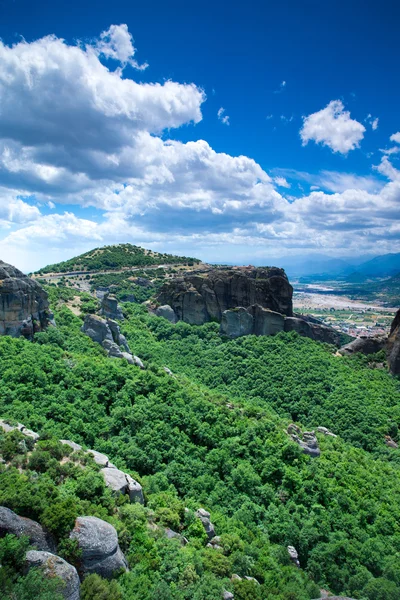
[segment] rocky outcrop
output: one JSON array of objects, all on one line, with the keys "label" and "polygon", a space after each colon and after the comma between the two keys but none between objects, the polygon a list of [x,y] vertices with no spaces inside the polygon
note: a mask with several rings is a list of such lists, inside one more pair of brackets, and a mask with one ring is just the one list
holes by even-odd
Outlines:
[{"label": "rocky outcrop", "polygon": [[396,314],[391,326],[390,332],[387,338],[383,336],[361,337],[346,345],[339,349],[340,355],[351,355],[357,353],[361,353],[366,355],[378,353],[381,349],[385,351],[389,370],[393,375],[400,375],[400,308]]},{"label": "rocky outcrop", "polygon": [[118,494],[127,494],[129,497],[131,502],[138,502],[144,505],[144,500],[142,486],[129,475],[112,466],[108,466],[101,469],[107,488],[108,487]]},{"label": "rocky outcrop", "polygon": [[11,265],[0,261],[0,335],[9,335],[13,337],[23,336],[31,340],[35,333],[45,330],[50,325],[54,325],[54,318],[49,308],[48,297],[44,289],[36,282]]},{"label": "rocky outcrop", "polygon": [[386,350],[387,354],[388,363],[390,372],[394,375],[400,375],[400,310],[398,310],[394,319],[392,323],[391,328],[387,342]]},{"label": "rocky outcrop", "polygon": [[10,432],[14,430],[18,430],[19,431],[24,435],[32,439],[36,442],[39,438],[39,434],[27,428],[22,424],[18,423],[16,426],[12,426],[7,423],[6,421],[2,420],[0,420],[0,427],[5,433]]},{"label": "rocky outcrop", "polygon": [[114,319],[123,320],[124,318],[122,309],[118,303],[117,298],[113,295],[106,292],[103,297],[101,303],[101,309],[100,314],[105,317],[111,319],[116,320]]},{"label": "rocky outcrop", "polygon": [[267,268],[244,267],[224,270],[216,268],[204,274],[190,274],[167,281],[161,289],[157,299],[161,305],[169,305],[175,313],[178,320],[182,320],[192,325],[200,325],[211,320],[221,321],[223,312],[229,309],[240,307],[246,308],[256,304],[287,316],[292,316],[292,296],[293,290],[284,271],[275,267]]},{"label": "rocky outcrop", "polygon": [[162,305],[164,306],[159,306],[155,311],[156,316],[164,318],[172,323],[176,323],[178,319],[174,311],[171,306],[167,305]]},{"label": "rocky outcrop", "polygon": [[105,319],[96,315],[86,314],[84,322],[81,331],[87,335],[95,342],[101,344],[111,358],[126,359],[131,364],[135,364],[144,370],[144,365],[141,359],[131,353],[128,343],[125,337],[121,332],[117,322],[109,318]]},{"label": "rocky outcrop", "polygon": [[287,431],[290,436],[302,449],[304,453],[309,455],[313,457],[320,457],[320,450],[316,436],[314,431],[302,433],[300,428],[296,425],[292,423],[288,426]]},{"label": "rocky outcrop", "polygon": [[205,531],[209,539],[210,540],[214,538],[215,536],[215,531],[214,526],[211,522],[210,517],[210,513],[204,509],[202,508],[201,508],[196,511],[196,515],[201,521],[203,525]]},{"label": "rocky outcrop", "polygon": [[118,541],[117,533],[114,527],[108,523],[96,517],[77,517],[74,528],[70,535],[70,538],[76,540],[81,551],[81,569],[84,574],[95,573],[105,578],[111,578],[115,572],[121,569],[127,570],[127,562],[119,546]]},{"label": "rocky outcrop", "polygon": [[290,558],[293,563],[296,567],[300,568],[300,563],[298,557],[298,553],[295,547],[293,546],[287,546],[287,550]]},{"label": "rocky outcrop", "polygon": [[220,330],[221,334],[233,339],[245,335],[253,334],[259,336],[264,336],[273,335],[281,331],[297,331],[299,334],[321,342],[328,343],[338,346],[340,345],[340,334],[335,330],[320,324],[312,323],[297,317],[287,317],[281,314],[262,307],[263,306],[256,305],[246,308],[240,307],[224,311],[221,321]]},{"label": "rocky outcrop", "polygon": [[49,533],[45,531],[39,523],[27,518],[19,516],[11,510],[5,507],[0,507],[0,537],[3,537],[9,533],[18,537],[24,536],[28,537],[30,544],[34,546],[39,550],[44,551],[54,551],[56,547],[55,541]]},{"label": "rocky outcrop", "polygon": [[26,570],[36,567],[42,568],[46,577],[51,578],[59,578],[62,582],[58,591],[62,595],[65,600],[79,600],[80,596],[80,582],[78,574],[75,568],[60,557],[45,551],[28,551],[26,555]]},{"label": "rocky outcrop", "polygon": [[339,349],[339,353],[343,355],[350,355],[360,353],[367,355],[376,353],[385,348],[388,339],[384,336],[378,336],[368,337],[362,336],[345,345]]}]

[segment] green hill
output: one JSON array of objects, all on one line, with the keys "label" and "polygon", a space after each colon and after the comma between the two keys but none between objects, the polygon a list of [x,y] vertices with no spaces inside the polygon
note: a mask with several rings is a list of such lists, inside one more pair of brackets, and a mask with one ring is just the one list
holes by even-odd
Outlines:
[{"label": "green hill", "polygon": [[39,270],[36,274],[61,273],[79,271],[100,271],[117,270],[129,267],[136,267],[166,264],[187,264],[200,263],[199,259],[179,256],[151,251],[131,244],[119,244],[97,248],[69,260],[47,266]]},{"label": "green hill", "polygon": [[[232,591],[236,600],[307,600],[318,597],[320,586],[355,598],[395,600],[400,597],[400,584],[398,516],[400,512],[400,450],[388,448],[383,441],[386,434],[397,440],[400,417],[400,383],[381,369],[371,369],[367,357],[337,357],[332,348],[293,333],[259,338],[252,336],[229,341],[220,338],[215,322],[196,328],[181,322],[176,325],[148,314],[142,306],[126,303],[123,330],[133,351],[145,362],[146,370],[106,357],[102,348],[79,331],[82,321],[63,306],[56,313],[58,328],[36,335],[34,344],[21,339],[0,338],[0,417],[15,419],[42,434],[41,456],[25,457],[17,445],[9,463],[0,466],[0,503],[23,515],[39,520],[57,534],[64,557],[74,560],[65,533],[77,514],[93,514],[114,524],[131,570],[110,583],[102,582],[104,598],[116,600],[221,600],[223,589]],[[118,467],[131,473],[144,487],[146,506],[131,506],[111,497],[94,471],[86,475],[78,468],[58,467],[53,455],[58,452],[54,439],[66,438],[106,453]],[[284,431],[292,420],[303,428],[329,427],[339,437],[333,438],[317,434],[321,452],[319,459],[306,456]],[[222,548],[209,548],[202,529],[193,518],[193,511],[201,506],[210,512]],[[167,526],[188,538],[186,547],[160,533]],[[300,570],[291,563],[285,546],[294,545],[299,552]],[[54,306],[63,290],[49,287]],[[10,441],[2,436],[0,452],[6,448],[10,459]],[[4,563],[4,543],[0,541],[0,557]],[[93,597],[87,583],[84,599]],[[164,365],[172,369],[173,377],[164,372]],[[234,572],[244,579],[230,581]],[[244,576],[257,578],[258,585]]]}]

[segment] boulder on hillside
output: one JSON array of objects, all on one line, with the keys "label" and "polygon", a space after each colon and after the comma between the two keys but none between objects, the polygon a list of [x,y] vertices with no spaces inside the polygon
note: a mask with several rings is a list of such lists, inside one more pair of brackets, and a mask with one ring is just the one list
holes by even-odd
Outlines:
[{"label": "boulder on hillside", "polygon": [[105,480],[106,486],[108,487],[118,494],[128,494],[131,502],[138,502],[143,504],[144,500],[142,486],[129,475],[113,467],[104,467],[101,471]]},{"label": "boulder on hillside", "polygon": [[210,513],[204,509],[202,508],[201,508],[196,511],[196,515],[201,521],[203,525],[205,531],[209,539],[210,540],[214,538],[215,536],[215,531],[214,526],[211,522],[210,517]]},{"label": "boulder on hillside", "polygon": [[350,355],[360,353],[367,355],[376,353],[385,348],[386,340],[385,336],[376,336],[370,337],[362,336],[343,346],[339,349],[339,353],[343,355]]},{"label": "boulder on hillside", "polygon": [[321,452],[318,443],[316,436],[314,431],[302,433],[299,427],[293,423],[288,426],[287,431],[288,435],[301,447],[304,453],[309,455],[312,457],[319,457]]},{"label": "boulder on hillside", "polygon": [[28,551],[26,555],[26,570],[33,568],[42,568],[46,577],[51,578],[57,577],[64,583],[60,585],[59,592],[65,600],[79,600],[80,596],[80,582],[78,574],[75,568],[60,557],[45,551]]},{"label": "boulder on hillside", "polygon": [[257,304],[263,307],[288,316],[292,316],[292,296],[293,290],[284,271],[274,267],[268,268],[238,267],[231,269],[214,269],[203,274],[189,274],[166,281],[161,289],[157,299],[161,305],[169,305],[175,313],[178,319],[191,324],[199,325],[211,320],[221,321],[223,312],[237,307],[247,307]]},{"label": "boulder on hillside", "polygon": [[14,267],[0,260],[0,335],[9,335],[13,337],[25,336],[28,340],[33,338],[34,333],[45,330],[50,325],[54,325],[54,318],[49,308],[47,292],[35,281]]},{"label": "boulder on hillside", "polygon": [[290,545],[286,547],[290,558],[292,560],[293,564],[299,568],[300,568],[300,563],[298,559],[298,553],[295,547]]},{"label": "boulder on hillside", "polygon": [[265,336],[274,335],[284,330],[285,317],[281,314],[259,305],[252,305],[249,310],[253,316],[254,324],[254,334],[258,336]]},{"label": "boulder on hillside", "polygon": [[164,318],[172,323],[176,323],[177,321],[177,317],[174,311],[171,306],[167,305],[162,305],[164,306],[159,306],[155,311],[156,316]]},{"label": "boulder on hillside", "polygon": [[89,314],[85,315],[84,323],[81,329],[81,331],[91,338],[95,342],[101,344],[107,340],[111,342],[114,341],[112,333],[106,319],[105,319],[96,315]]},{"label": "boulder on hillside", "polygon": [[102,299],[101,304],[101,315],[114,320],[116,319],[120,320],[124,320],[122,309],[118,303],[117,298],[113,295],[109,293],[105,293]]},{"label": "boulder on hillside", "polygon": [[19,423],[15,426],[10,425],[4,420],[0,420],[0,427],[3,431],[7,433],[16,430],[20,431],[22,434],[33,439],[34,442],[38,441],[40,437],[39,434],[25,427],[23,424]]},{"label": "boulder on hillside", "polygon": [[82,446],[72,441],[68,440],[61,439],[60,442],[63,444],[67,445],[73,449],[74,451],[78,451],[82,450]]},{"label": "boulder on hillside", "polygon": [[76,518],[75,526],[73,530],[70,534],[71,539],[77,540],[79,547],[82,552],[81,557],[81,569],[84,574],[95,573],[107,579],[111,578],[115,572],[121,569],[127,570],[127,562],[124,555],[119,547],[117,533],[114,527],[108,523],[96,517],[85,516]]},{"label": "boulder on hillside", "polygon": [[3,537],[9,533],[18,537],[27,536],[31,545],[35,546],[39,550],[53,552],[56,548],[55,541],[50,533],[46,532],[40,524],[28,518],[18,516],[18,515],[11,510],[5,507],[0,507],[0,537]]},{"label": "boulder on hillside", "polygon": [[105,319],[96,315],[87,314],[85,318],[81,331],[87,335],[95,342],[101,344],[111,358],[126,359],[130,364],[134,364],[143,369],[145,368],[139,357],[131,355],[129,346],[125,337],[121,334],[119,326],[117,322],[109,318]]}]

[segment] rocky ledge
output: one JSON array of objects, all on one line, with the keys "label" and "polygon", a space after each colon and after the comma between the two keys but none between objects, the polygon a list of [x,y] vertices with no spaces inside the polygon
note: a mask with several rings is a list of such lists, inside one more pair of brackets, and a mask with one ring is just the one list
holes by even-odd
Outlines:
[{"label": "rocky ledge", "polygon": [[49,309],[48,296],[44,289],[35,281],[30,278],[14,267],[0,260],[0,335],[9,335],[13,337],[25,336],[28,340],[33,338],[34,333],[42,331],[51,324],[54,324],[53,316]]}]

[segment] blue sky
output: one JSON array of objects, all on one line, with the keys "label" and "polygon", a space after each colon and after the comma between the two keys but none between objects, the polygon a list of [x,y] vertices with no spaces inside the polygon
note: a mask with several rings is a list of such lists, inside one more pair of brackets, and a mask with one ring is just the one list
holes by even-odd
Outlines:
[{"label": "blue sky", "polygon": [[391,1],[314,2],[205,2],[191,6],[186,2],[35,2],[0,0],[0,256],[27,271],[100,245],[127,241],[156,249],[193,255],[209,260],[279,263],[280,256],[314,253],[335,256],[349,256],[399,251],[400,153],[400,128],[398,63],[400,6]]}]

